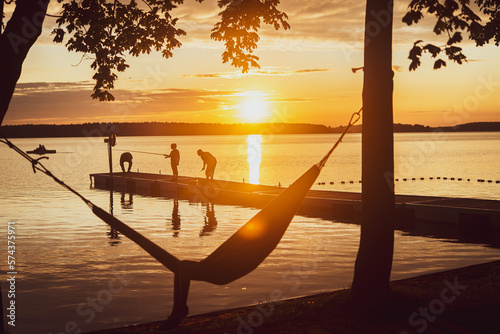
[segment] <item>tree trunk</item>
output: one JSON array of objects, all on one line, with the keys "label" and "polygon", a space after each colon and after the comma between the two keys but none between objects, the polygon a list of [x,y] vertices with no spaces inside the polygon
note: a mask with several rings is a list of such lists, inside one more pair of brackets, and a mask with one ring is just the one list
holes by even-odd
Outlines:
[{"label": "tree trunk", "polygon": [[365,305],[375,305],[387,297],[389,293],[389,284],[392,265],[394,238],[394,181],[393,134],[393,108],[392,104],[393,86],[392,55],[392,34],[393,2],[389,0],[367,0],[365,31],[362,143],[362,218],[360,244],[356,261],[352,290],[352,294],[354,298]]},{"label": "tree trunk", "polygon": [[0,125],[1,125],[13,95],[15,87],[20,76],[23,64],[28,52],[37,39],[41,32],[49,1],[47,0],[18,0],[14,11],[6,26],[5,30],[0,36],[0,52],[1,56],[0,67]]}]

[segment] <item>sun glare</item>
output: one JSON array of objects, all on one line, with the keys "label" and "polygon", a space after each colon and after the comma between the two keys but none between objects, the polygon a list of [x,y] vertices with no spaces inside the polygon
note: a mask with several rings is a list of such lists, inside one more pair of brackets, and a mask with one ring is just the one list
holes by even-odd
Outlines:
[{"label": "sun glare", "polygon": [[270,114],[268,109],[268,105],[265,100],[258,96],[252,96],[243,101],[240,105],[240,116],[245,122],[254,123],[261,122],[265,121]]}]

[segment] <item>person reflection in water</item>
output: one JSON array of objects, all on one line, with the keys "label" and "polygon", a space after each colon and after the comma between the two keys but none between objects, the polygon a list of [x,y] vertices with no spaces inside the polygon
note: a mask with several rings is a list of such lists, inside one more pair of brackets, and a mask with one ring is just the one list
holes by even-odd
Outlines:
[{"label": "person reflection in water", "polygon": [[165,158],[170,158],[171,160],[171,165],[173,176],[172,180],[177,180],[178,176],[178,167],[180,160],[180,153],[175,143],[171,143],[171,149],[172,149],[169,155],[165,155]]},{"label": "person reflection in water", "polygon": [[110,246],[115,246],[121,243],[120,239],[120,235],[118,231],[116,229],[112,228],[109,228],[111,229],[106,233],[109,239],[108,243],[109,241]]},{"label": "person reflection in water", "polygon": [[205,174],[207,179],[211,179],[213,180],[214,173],[217,162],[216,158],[210,153],[209,152],[205,152],[200,149],[197,152],[197,153],[203,161],[203,166],[202,171],[205,170]]},{"label": "person reflection in water", "polygon": [[120,165],[123,172],[125,172],[125,167],[124,165],[126,161],[128,164],[128,168],[127,172],[130,172],[132,167],[132,160],[133,158],[131,153],[127,152],[126,152],[122,154],[120,158]]},{"label": "person reflection in water", "polygon": [[203,236],[207,236],[211,234],[216,229],[217,225],[217,220],[215,216],[214,205],[213,203],[207,203],[206,208],[205,224],[204,225],[200,233],[200,237]]},{"label": "person reflection in water", "polygon": [[[126,193],[122,192],[121,195],[120,201],[122,209],[129,211],[132,211],[133,207],[133,194],[129,193]],[[128,199],[127,200],[126,195],[128,195]]]},{"label": "person reflection in water", "polygon": [[181,218],[179,214],[179,204],[178,199],[174,199],[172,214],[172,218],[171,222],[172,228],[173,233],[172,234],[173,237],[177,237],[179,236],[179,232],[181,228]]}]

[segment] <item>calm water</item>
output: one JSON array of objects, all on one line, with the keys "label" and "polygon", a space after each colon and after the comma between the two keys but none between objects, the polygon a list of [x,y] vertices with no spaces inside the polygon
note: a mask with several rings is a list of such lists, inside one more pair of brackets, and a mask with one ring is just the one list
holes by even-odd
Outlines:
[{"label": "calm water", "polygon": [[[1,254],[7,254],[7,222],[14,222],[16,227],[16,328],[9,327],[12,333],[61,333],[67,325],[89,330],[163,319],[169,314],[173,295],[173,275],[126,238],[114,236],[106,225],[93,216],[84,203],[40,173],[33,173],[30,165],[2,144],[0,148],[0,218],[3,224],[0,234]],[[212,208],[202,204],[108,192],[90,188],[89,173],[108,171],[106,147],[102,138],[14,139],[22,149],[29,150],[41,144],[59,151],[44,163],[53,172],[98,205],[112,210],[115,215],[181,259],[202,259],[222,243],[258,210],[217,204]],[[359,226],[297,216],[278,247],[259,268],[245,277],[224,287],[193,281],[189,301],[191,314],[201,313],[267,301],[278,292],[284,299],[350,286],[359,239]],[[196,154],[198,148],[210,151],[218,158],[216,177],[226,179],[274,185],[287,185],[323,156],[338,136],[332,135],[283,135],[279,136],[120,137],[114,152],[114,166],[123,150],[167,153],[171,142],[176,142],[181,153],[180,174],[203,177],[202,162]],[[500,183],[478,183],[475,179],[500,180],[500,133],[468,133],[464,134],[397,134],[395,140],[396,178],[426,177],[424,181],[401,182],[396,184],[397,193],[500,199]],[[406,235],[396,232],[393,279],[499,259],[500,250],[488,247]],[[360,136],[353,134],[346,137],[321,174],[316,188],[360,192],[359,184],[339,184],[341,181],[360,180]],[[169,173],[169,161],[158,155],[134,153],[134,171]],[[471,181],[427,180],[438,176],[471,179]],[[0,266],[2,273],[8,272],[6,256],[2,256]],[[5,304],[8,287],[3,274],[2,289]]]}]

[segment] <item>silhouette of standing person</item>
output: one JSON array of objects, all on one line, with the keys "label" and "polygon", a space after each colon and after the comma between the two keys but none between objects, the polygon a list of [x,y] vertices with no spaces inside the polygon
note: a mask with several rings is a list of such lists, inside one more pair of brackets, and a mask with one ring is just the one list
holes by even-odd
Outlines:
[{"label": "silhouette of standing person", "polygon": [[178,176],[178,167],[180,160],[180,153],[175,143],[171,143],[171,148],[172,150],[169,155],[165,155],[165,158],[170,158],[171,160],[171,164],[173,175],[173,180],[177,180]]},{"label": "silhouette of standing person", "polygon": [[200,157],[203,161],[203,166],[202,171],[205,170],[206,177],[207,179],[211,179],[213,180],[214,173],[217,162],[216,158],[210,153],[209,152],[205,152],[200,149],[197,152]]},{"label": "silhouette of standing person", "polygon": [[128,164],[128,168],[127,172],[129,172],[131,171],[132,163],[132,154],[128,152],[126,152],[122,154],[120,158],[120,165],[123,172],[125,172],[125,168],[124,163],[127,162]]}]

